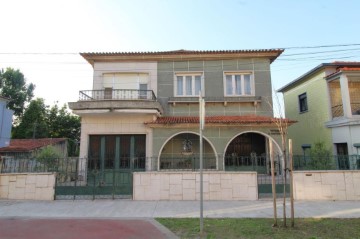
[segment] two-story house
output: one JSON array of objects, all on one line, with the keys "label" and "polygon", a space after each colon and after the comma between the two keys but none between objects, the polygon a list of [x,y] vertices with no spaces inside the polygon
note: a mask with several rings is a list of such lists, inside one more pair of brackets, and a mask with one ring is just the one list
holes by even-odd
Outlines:
[{"label": "two-story house", "polygon": [[235,168],[242,170],[255,170],[257,166],[262,166],[264,173],[268,171],[269,142],[274,142],[274,153],[281,155],[280,138],[273,116],[270,65],[284,50],[278,49],[262,50],[176,51],[154,52],[83,53],[80,54],[94,67],[93,89],[80,91],[79,101],[69,103],[69,107],[82,119],[81,134],[80,157],[89,170],[126,169],[151,171],[174,170],[195,170],[199,168],[199,93],[206,100],[206,112],[204,138],[204,170],[231,170]]},{"label": "two-story house", "polygon": [[[335,62],[331,63],[324,63],[312,69],[308,72],[278,90],[284,94],[285,112],[286,116],[299,122],[289,129],[289,137],[293,139],[294,145],[294,152],[300,155],[304,153],[317,142],[324,142],[327,148],[332,149],[334,154],[339,155],[359,155],[360,149],[360,62]],[[353,167],[357,164],[353,162],[349,162],[345,167]]]}]

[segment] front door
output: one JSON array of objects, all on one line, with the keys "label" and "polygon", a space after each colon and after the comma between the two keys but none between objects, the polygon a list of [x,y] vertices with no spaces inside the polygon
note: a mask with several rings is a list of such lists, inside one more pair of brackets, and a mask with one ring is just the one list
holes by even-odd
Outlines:
[{"label": "front door", "polygon": [[337,165],[339,169],[349,169],[350,167],[349,162],[348,151],[348,147],[347,143],[336,143],[337,157]]},{"label": "front door", "polygon": [[145,143],[146,135],[91,135],[89,139],[89,151],[87,184],[95,187],[98,195],[106,194],[125,195],[132,195],[132,172],[137,171],[145,171],[145,154],[146,150]]}]

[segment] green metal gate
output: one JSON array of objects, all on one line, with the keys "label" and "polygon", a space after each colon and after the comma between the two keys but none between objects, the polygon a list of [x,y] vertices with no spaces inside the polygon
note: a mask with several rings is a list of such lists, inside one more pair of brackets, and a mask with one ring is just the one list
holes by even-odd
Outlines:
[{"label": "green metal gate", "polygon": [[[280,163],[279,164],[280,160],[279,158],[274,164],[275,180],[275,188],[277,195],[277,197],[283,197],[284,187],[285,184],[285,191],[288,195],[289,194],[290,190],[289,178],[287,176],[286,181],[284,177],[284,172]],[[264,198],[268,198],[272,197],[272,179],[271,175],[270,164],[269,167],[266,171],[269,173],[259,173],[258,171],[258,193],[259,199]]]},{"label": "green metal gate", "polygon": [[73,200],[78,199],[109,199],[132,198],[133,182],[133,172],[138,171],[144,171],[144,168],[111,169],[99,170],[91,170],[87,171],[79,170],[79,166],[75,165],[81,165],[81,160],[76,159],[71,163],[74,165],[66,170],[58,170],[56,178],[55,195],[55,199],[69,199]]},{"label": "green metal gate", "polygon": [[146,135],[89,135],[89,142],[88,159],[79,159],[76,161],[66,162],[66,166],[59,167],[55,189],[56,199],[73,199],[120,198],[131,198],[133,189],[133,172],[138,171],[145,171]]}]

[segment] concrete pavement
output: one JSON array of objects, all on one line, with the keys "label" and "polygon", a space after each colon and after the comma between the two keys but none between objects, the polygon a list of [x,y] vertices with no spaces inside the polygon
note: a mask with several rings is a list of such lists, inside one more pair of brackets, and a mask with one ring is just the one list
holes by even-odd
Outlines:
[{"label": "concrete pavement", "polygon": [[[64,200],[50,201],[28,201],[6,200],[0,200],[0,218],[15,218],[19,217],[40,218],[90,218],[94,219],[101,218],[105,219],[154,218],[169,217],[178,218],[199,217],[199,201],[143,201],[121,200],[82,200],[68,201]],[[273,209],[271,200],[259,200],[257,201],[204,201],[204,217],[213,218],[273,218]],[[300,218],[360,218],[360,201],[295,201],[295,217]],[[282,217],[282,201],[278,199],[277,203],[278,213],[278,218]],[[287,214],[290,215],[290,205],[287,201]]]}]

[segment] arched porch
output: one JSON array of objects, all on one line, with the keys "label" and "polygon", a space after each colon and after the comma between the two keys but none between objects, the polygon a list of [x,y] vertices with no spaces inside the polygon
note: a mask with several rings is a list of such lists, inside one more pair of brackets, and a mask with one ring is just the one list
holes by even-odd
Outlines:
[{"label": "arched porch", "polygon": [[[159,158],[158,159],[158,170],[195,170],[199,169],[200,161],[199,162],[200,154],[200,145],[199,143],[200,139],[198,134],[193,132],[183,132],[172,136],[165,142],[161,149]],[[203,168],[209,170],[217,170],[217,155],[214,148],[205,137],[203,140]]]}]

